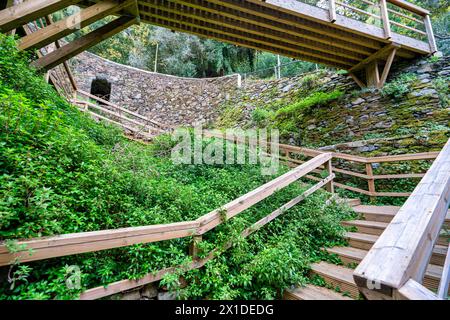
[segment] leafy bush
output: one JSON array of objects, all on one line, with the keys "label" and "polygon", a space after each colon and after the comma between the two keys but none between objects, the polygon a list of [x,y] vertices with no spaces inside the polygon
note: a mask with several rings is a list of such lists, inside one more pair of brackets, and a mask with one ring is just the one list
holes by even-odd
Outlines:
[{"label": "leafy bush", "polygon": [[403,73],[392,81],[384,85],[384,86],[381,92],[382,95],[388,97],[398,100],[402,98],[405,95],[410,92],[412,83],[417,80],[417,76],[415,74],[407,73]]},{"label": "leafy bush", "polygon": [[260,108],[258,108],[254,110],[251,115],[252,116],[252,120],[256,125],[257,126],[262,128],[263,127],[267,126],[270,120],[273,116],[273,114],[271,111]]},{"label": "leafy bush", "polygon": [[[260,175],[261,168],[256,165],[207,166],[203,165],[175,165],[166,156],[172,142],[166,137],[159,138],[153,146],[146,146],[124,139],[118,129],[95,122],[66,102],[32,70],[27,67],[27,58],[18,52],[11,38],[0,35],[0,240],[6,240],[9,250],[18,250],[15,240],[60,234],[175,222],[195,219],[256,188],[275,177]],[[297,282],[303,282],[310,262],[316,259],[321,246],[340,241],[343,230],[339,222],[348,216],[348,210],[337,205],[323,205],[329,195],[323,191],[318,192],[245,240],[240,237],[240,232],[302,192],[307,186],[294,184],[204,235],[201,245],[203,255],[213,248],[223,248],[226,242],[233,240],[234,246],[228,251],[220,250],[217,257],[200,270],[194,270],[183,274],[190,284],[183,290],[177,287],[174,275],[168,275],[163,282],[180,291],[180,297],[199,298],[273,298],[284,288]],[[81,291],[125,279],[137,279],[151,272],[191,261],[187,253],[191,239],[185,238],[149,244],[143,244],[28,263],[17,263],[0,271],[0,299],[63,299],[76,298]],[[79,266],[81,273],[81,288],[77,290],[67,288],[65,281],[70,266]],[[283,167],[278,174],[288,170]],[[20,80],[26,75],[27,81]]]},{"label": "leafy bush", "polygon": [[336,90],[329,93],[321,92],[315,92],[307,97],[290,105],[284,107],[278,110],[276,114],[277,117],[288,117],[298,115],[301,113],[308,112],[313,107],[322,106],[340,98],[344,94],[340,91]]}]

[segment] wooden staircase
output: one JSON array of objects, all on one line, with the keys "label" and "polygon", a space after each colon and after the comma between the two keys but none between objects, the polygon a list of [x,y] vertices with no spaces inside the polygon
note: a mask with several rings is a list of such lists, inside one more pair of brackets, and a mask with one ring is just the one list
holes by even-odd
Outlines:
[{"label": "wooden staircase", "polygon": [[[361,298],[358,288],[353,277],[354,267],[361,262],[378,238],[383,232],[400,208],[395,206],[381,206],[361,205],[358,200],[351,200],[347,201],[359,215],[358,220],[345,221],[341,223],[350,230],[345,235],[349,246],[343,247],[323,248],[327,253],[338,257],[343,265],[338,265],[323,261],[316,263],[311,266],[311,277],[318,276],[324,280],[328,287],[320,287],[315,285],[309,284],[303,287],[299,287],[291,289],[285,291],[284,299],[291,300],[348,300]],[[435,246],[423,280],[423,285],[434,292],[438,289],[444,266],[449,240],[449,236],[447,232],[442,232]],[[447,228],[450,226],[450,214],[448,214],[443,227]]]}]

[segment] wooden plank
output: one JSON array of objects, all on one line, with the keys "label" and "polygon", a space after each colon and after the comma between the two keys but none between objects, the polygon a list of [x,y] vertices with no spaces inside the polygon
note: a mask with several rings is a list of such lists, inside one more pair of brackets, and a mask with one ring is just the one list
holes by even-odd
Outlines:
[{"label": "wooden plank", "polygon": [[400,45],[393,43],[387,45],[369,57],[365,59],[351,68],[349,70],[350,73],[354,73],[362,69],[375,61],[383,58],[389,54],[394,48],[400,48]]},{"label": "wooden plank", "polygon": [[75,4],[81,0],[34,0],[32,1],[26,1],[0,11],[0,32],[4,33],[21,26],[29,22],[37,19],[74,4]]},{"label": "wooden plank", "polygon": [[[81,294],[80,299],[83,300],[91,300],[104,297],[127,290],[129,290],[143,285],[161,280],[164,275],[166,274],[175,272],[181,268],[186,271],[203,267],[206,263],[214,258],[217,251],[217,249],[213,249],[204,259],[198,259],[187,266],[180,266],[168,268],[155,272],[150,273],[142,278],[135,280],[124,280],[113,283],[106,286],[101,286],[87,290]],[[321,182],[310,188],[297,197],[292,200],[243,231],[241,234],[244,238],[250,235],[279,216],[314,192],[325,185],[326,183],[334,178],[333,175],[321,180]],[[224,249],[228,249],[232,246],[233,242],[229,242],[224,245]]]},{"label": "wooden plank", "polygon": [[380,0],[380,9],[383,25],[384,30],[386,39],[390,39],[392,36],[390,22],[387,5],[386,0]]},{"label": "wooden plank", "polygon": [[[75,100],[72,102],[78,103],[82,103],[89,107],[96,109],[113,116],[125,121],[127,121],[141,127],[140,129],[145,130],[149,130],[160,134],[164,132],[164,131],[158,128],[147,127],[147,125],[146,124],[135,120],[124,116],[118,113],[105,108],[87,101],[79,101]],[[139,131],[139,128],[135,128],[136,131]]]},{"label": "wooden plank", "polygon": [[31,65],[39,69],[50,69],[86,50],[91,47],[138,22],[138,18],[124,16],[114,20],[82,37],[77,39],[70,43],[65,45],[62,47],[33,62]]},{"label": "wooden plank", "polygon": [[368,163],[366,165],[366,173],[369,178],[367,181],[368,183],[368,189],[371,194],[375,193],[375,181],[373,178],[373,173],[372,164]]},{"label": "wooden plank", "polygon": [[80,12],[45,27],[35,32],[20,39],[18,46],[20,50],[25,50],[31,48],[40,48],[68,35],[92,23],[121,10],[125,7],[135,3],[135,0],[129,0],[119,3],[117,1],[109,0],[105,0],[100,2],[99,2],[94,5],[80,11]]},{"label": "wooden plank", "polygon": [[152,137],[146,133],[148,132],[144,132],[135,127],[134,127],[118,122],[106,117],[94,112],[86,110],[88,104],[84,104],[84,109],[80,109],[80,111],[88,113],[88,114],[97,119],[103,120],[127,130],[128,130],[137,134],[145,138],[150,138]]},{"label": "wooden plank", "polygon": [[328,61],[328,60],[312,57],[308,55],[304,55],[297,53],[254,42],[245,38],[239,37],[231,37],[220,32],[216,32],[205,30],[201,28],[191,26],[187,26],[180,22],[168,21],[167,19],[163,19],[151,16],[151,14],[140,11],[142,19],[151,24],[177,31],[183,32],[199,36],[224,42],[249,48],[257,50],[262,50],[276,54],[280,54],[285,56],[310,62],[319,63],[338,68],[343,69],[347,68],[345,64],[340,64]]},{"label": "wooden plank", "polygon": [[[198,222],[192,222],[181,222],[169,224],[115,229],[67,234],[51,237],[40,238],[22,241],[18,241],[18,245],[25,245],[26,249],[17,253],[10,253],[5,244],[0,244],[0,266],[11,264],[16,258],[23,262],[33,261],[82,253],[98,251],[127,246],[140,243],[148,243],[180,238],[191,236],[199,226]],[[29,255],[28,249],[33,249],[33,254]]]},{"label": "wooden plank", "polygon": [[138,113],[132,111],[128,109],[117,105],[101,98],[79,89],[79,90],[76,92],[83,96],[93,99],[103,104],[105,104],[115,109],[126,113],[134,116],[140,119],[148,122],[158,126],[161,128],[174,128],[176,127],[170,125],[164,124],[148,118]]},{"label": "wooden plank", "polygon": [[400,155],[386,156],[382,156],[376,157],[366,158],[367,162],[372,163],[393,162],[408,161],[425,160],[429,160],[436,159],[436,158],[439,154],[439,152],[424,152],[426,153],[406,154]]},{"label": "wooden plank", "polygon": [[425,9],[406,1],[402,0],[387,0],[388,2],[393,4],[408,11],[424,16],[425,15],[429,15],[430,13],[429,11]]},{"label": "wooden plank", "polygon": [[[200,9],[196,5],[195,8],[183,4],[189,1],[180,1],[183,5],[172,0],[148,0],[148,2],[142,3],[141,7],[159,9],[162,11],[173,13],[193,19],[199,19],[207,23],[213,28],[218,28],[213,25],[218,25],[241,31],[245,33],[252,34],[262,37],[269,38],[273,40],[281,46],[288,50],[295,48],[306,48],[346,58],[360,60],[366,56],[350,50],[333,47],[333,42],[325,44],[316,41],[317,36],[312,40],[285,32],[287,28],[278,28],[275,31],[272,26],[277,22],[272,20],[269,26],[254,25],[253,21],[248,22],[240,16],[224,16],[224,12],[206,7]],[[288,44],[288,46],[283,46],[283,43]]]},{"label": "wooden plank", "polygon": [[429,15],[426,15],[424,19],[425,26],[428,39],[430,48],[430,51],[432,54],[438,51],[436,42],[434,34],[433,29]]},{"label": "wooden plank", "polygon": [[197,232],[198,235],[203,234],[220,224],[224,219],[228,220],[257,203],[265,199],[277,191],[282,189],[309,173],[309,172],[330,160],[332,156],[329,153],[320,155],[314,158],[292,170],[281,176],[240,197],[223,206],[222,208],[217,209],[198,219],[197,220],[201,225]]},{"label": "wooden plank", "polygon": [[[283,41],[273,39],[268,39],[267,36],[256,35],[249,33],[250,30],[243,29],[244,31],[239,30],[237,27],[232,27],[218,26],[216,21],[213,19],[206,20],[206,19],[188,17],[185,15],[168,11],[165,9],[158,9],[158,6],[153,6],[147,5],[148,11],[140,11],[140,15],[147,15],[159,19],[173,23],[182,23],[183,26],[204,30],[204,31],[213,33],[217,32],[225,36],[232,37],[235,39],[246,39],[258,45],[269,46],[275,48],[276,50],[280,49],[284,51],[288,51],[293,53],[299,57],[307,57],[311,60],[320,61],[318,60],[327,61],[327,65],[342,66],[346,65],[350,66],[354,64],[359,60],[341,57],[331,52],[318,52],[303,46],[301,42],[296,45]],[[259,34],[264,34],[260,32]]]},{"label": "wooden plank", "polygon": [[423,277],[435,243],[439,235],[439,231],[445,219],[450,202],[450,142],[449,140],[427,173],[404,204],[375,244],[372,249],[355,271],[355,277],[359,279],[359,285],[364,287],[368,278],[380,282],[384,292],[388,293],[401,288],[410,279],[420,281]]},{"label": "wooden plank", "polygon": [[[365,37],[363,33],[356,34],[333,24],[329,23],[329,12],[328,10],[315,7],[295,0],[267,0],[263,2],[260,0],[249,0],[245,1],[231,0],[209,0],[209,2],[217,2],[226,6],[233,6],[241,11],[248,10],[253,13],[261,16],[264,14],[268,19],[282,20],[294,24],[298,27],[303,29],[307,29],[314,32],[333,37],[340,40],[349,42],[357,45],[361,45],[377,50],[381,47],[379,42],[371,38]],[[361,23],[363,27],[366,25]]]},{"label": "wooden plank", "polygon": [[313,28],[303,28],[297,27],[302,24],[289,21],[273,18],[273,14],[269,14],[264,11],[254,12],[245,8],[241,9],[231,1],[227,1],[223,2],[214,0],[207,2],[203,0],[176,0],[176,2],[193,8],[202,10],[223,16],[228,18],[237,19],[241,22],[246,22],[255,25],[264,27],[297,37],[310,40],[329,46],[330,50],[334,50],[334,48],[339,48],[352,51],[359,54],[368,55],[372,54],[372,50],[357,44],[348,42],[315,32],[311,30]]},{"label": "wooden plank", "polygon": [[445,299],[449,296],[448,295],[450,280],[450,244],[447,251],[447,253],[446,258],[444,263],[443,272],[441,279],[441,280],[438,291],[438,297],[441,299]]},{"label": "wooden plank", "polygon": [[397,48],[394,48],[390,53],[388,57],[381,76],[378,84],[378,88],[382,88],[384,85],[387,79],[389,73],[397,51]]},{"label": "wooden plank", "polygon": [[394,294],[397,299],[406,300],[438,300],[438,297],[431,291],[427,289],[415,280],[410,279],[396,292]]}]

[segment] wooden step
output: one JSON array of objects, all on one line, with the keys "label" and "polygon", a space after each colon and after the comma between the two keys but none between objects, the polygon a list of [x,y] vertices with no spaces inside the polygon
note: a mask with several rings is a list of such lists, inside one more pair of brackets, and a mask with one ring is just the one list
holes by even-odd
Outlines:
[{"label": "wooden step", "polygon": [[342,223],[344,226],[355,227],[359,233],[369,234],[378,236],[382,234],[382,233],[388,225],[388,223],[384,222],[373,221],[365,220],[352,220],[350,221],[343,221]]},{"label": "wooden step", "polygon": [[365,250],[369,251],[378,238],[378,236],[374,235],[360,233],[354,232],[346,232],[345,236],[344,236],[348,241],[350,246],[354,248]]},{"label": "wooden step", "polygon": [[312,285],[310,284],[305,286],[292,289],[285,290],[284,294],[283,299],[288,300],[354,300],[349,297],[344,296],[341,294],[327,288]]},{"label": "wooden step", "polygon": [[[365,250],[369,251],[378,238],[378,236],[374,235],[352,232],[347,232],[344,236],[348,241],[350,246],[354,248]],[[430,260],[430,264],[438,265],[439,266],[443,266],[444,264],[447,252],[447,246],[435,245],[432,256]]]},{"label": "wooden step", "polygon": [[[357,206],[353,207],[354,211],[362,215],[366,220],[382,222],[389,223],[398,211],[399,211],[400,207],[398,206],[384,206],[362,205]],[[447,214],[444,224],[448,227],[450,227],[450,210]]]},{"label": "wooden step", "polygon": [[334,247],[332,248],[325,248],[325,249],[328,253],[335,254],[341,259],[344,264],[348,264],[353,263],[359,264],[365,256],[367,252],[369,251],[351,247]]},{"label": "wooden step", "polygon": [[[342,221],[342,225],[349,227],[353,227],[356,228],[358,233],[368,234],[380,236],[389,224],[390,223],[384,222],[373,221],[367,220],[351,220],[349,221]],[[437,243],[438,245],[447,246],[449,242],[449,236],[447,230],[441,229],[441,236],[438,237]]]},{"label": "wooden step", "polygon": [[345,267],[339,266],[325,262],[321,262],[311,265],[311,273],[317,275],[321,276],[327,283],[335,288],[337,287],[343,293],[348,293],[352,298],[357,299],[359,298],[359,293],[358,288],[353,278],[353,270]]},{"label": "wooden step", "polygon": [[[359,264],[369,251],[366,250],[358,249],[350,247],[334,247],[324,249],[331,254],[335,254],[339,256],[343,263],[354,263]],[[437,265],[429,264],[426,271],[423,281],[423,285],[429,289],[435,291],[438,289],[440,281],[443,271],[443,267]]]},{"label": "wooden step", "polygon": [[350,206],[352,207],[361,205],[361,200],[359,199],[340,198],[336,201],[339,203],[346,203]]}]

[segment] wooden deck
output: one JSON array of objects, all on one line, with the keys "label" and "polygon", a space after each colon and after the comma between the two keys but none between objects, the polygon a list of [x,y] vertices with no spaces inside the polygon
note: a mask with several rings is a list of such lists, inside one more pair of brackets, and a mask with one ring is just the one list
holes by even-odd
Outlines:
[{"label": "wooden deck", "polygon": [[301,60],[313,62],[349,71],[352,76],[360,86],[381,87],[385,82],[391,66],[396,60],[409,59],[432,54],[437,51],[428,11],[401,0],[330,0],[326,1],[306,0],[140,0],[128,0],[124,1],[108,0],[83,1],[77,0],[34,0],[32,5],[28,1],[10,8],[0,11],[0,31],[5,32],[9,31],[71,4],[76,4],[84,8],[78,16],[69,18],[52,26],[46,26],[36,34],[22,39],[20,47],[24,49],[46,45],[75,31],[72,21],[79,21],[82,27],[110,15],[119,16],[116,20],[65,46],[50,56],[39,59],[33,64],[37,67],[49,69],[138,21],[237,45],[279,54]]}]

